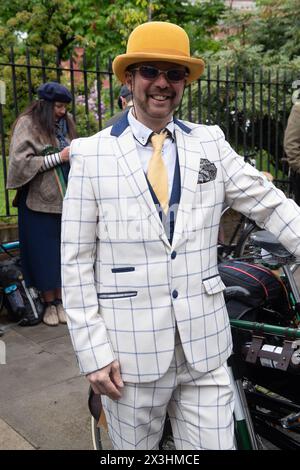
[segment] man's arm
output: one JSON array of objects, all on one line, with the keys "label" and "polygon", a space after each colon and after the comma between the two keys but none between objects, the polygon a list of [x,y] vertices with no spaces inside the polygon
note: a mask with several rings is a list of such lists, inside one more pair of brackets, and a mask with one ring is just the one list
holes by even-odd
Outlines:
[{"label": "man's arm", "polygon": [[63,206],[62,225],[62,289],[63,301],[68,320],[68,325],[81,372],[87,374],[101,369],[114,361],[115,357],[99,308],[94,276],[94,265],[96,254],[96,248],[97,238],[96,234],[98,207],[87,168],[86,160],[89,156],[82,156],[81,147],[87,145],[84,139],[79,139],[72,142],[70,153],[71,157],[71,170],[69,176],[68,187]]},{"label": "man's arm", "polygon": [[284,149],[287,156],[288,162],[290,167],[295,171],[300,173],[300,103],[293,106],[289,117],[287,126],[284,137]]},{"label": "man's arm", "polygon": [[273,233],[278,239],[289,251],[297,256],[300,256],[300,209],[293,200],[286,198],[283,192],[277,188],[263,175],[249,164],[244,162],[244,159],[236,153],[225,139],[223,132],[216,126],[217,135],[219,135],[218,141],[226,194],[226,203],[235,210],[241,212],[248,217],[252,219],[261,227]]}]

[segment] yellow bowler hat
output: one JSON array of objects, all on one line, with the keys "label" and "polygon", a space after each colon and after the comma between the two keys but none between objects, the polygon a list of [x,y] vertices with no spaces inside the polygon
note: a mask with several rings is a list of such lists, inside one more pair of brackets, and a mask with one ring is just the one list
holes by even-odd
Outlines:
[{"label": "yellow bowler hat", "polygon": [[189,75],[187,78],[187,84],[199,78],[202,74],[204,70],[204,61],[199,58],[194,58],[190,56],[190,45],[189,38],[185,31],[180,27],[174,24],[166,22],[147,22],[135,28],[130,35],[128,41],[126,54],[118,55],[114,60],[112,65],[114,73],[121,82],[125,83],[125,72],[128,66],[137,63],[155,61],[165,61],[183,65],[189,69]]}]

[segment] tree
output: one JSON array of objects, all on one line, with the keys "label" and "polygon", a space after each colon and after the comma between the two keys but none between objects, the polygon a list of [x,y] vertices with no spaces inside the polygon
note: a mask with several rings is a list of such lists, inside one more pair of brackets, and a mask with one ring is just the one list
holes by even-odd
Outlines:
[{"label": "tree", "polygon": [[[298,70],[300,63],[299,57],[300,53],[300,4],[299,0],[257,0],[257,9],[250,13],[246,13],[237,11],[227,11],[223,17],[222,28],[226,31],[227,35],[219,48],[220,56],[215,57],[215,61],[223,61],[224,57],[232,63],[240,64],[240,58],[246,57],[250,53],[253,65],[263,65],[267,67],[272,67],[273,71],[277,68],[293,70]],[[243,53],[246,49],[247,54]]]},{"label": "tree", "polygon": [[258,153],[258,167],[262,167],[265,156],[273,164],[278,178],[278,170],[287,169],[280,159],[284,154],[282,143],[286,121],[292,101],[293,81],[297,78],[300,65],[299,53],[300,49],[300,0],[257,0],[257,9],[251,12],[245,12],[230,10],[225,12],[220,23],[220,30],[226,33],[218,50],[205,53],[206,62],[210,64],[210,70],[213,76],[219,66],[221,83],[210,82],[209,87],[205,83],[202,90],[202,99],[204,110],[211,110],[211,119],[213,123],[218,111],[222,122],[227,122],[228,139],[238,148],[250,147]]},{"label": "tree", "polygon": [[31,49],[31,55],[38,55],[43,47],[46,59],[48,54],[52,54],[57,51],[62,58],[72,44],[76,41],[76,37],[70,25],[73,13],[73,2],[69,0],[26,0],[22,2],[22,10],[20,10],[20,3],[16,0],[3,0],[0,4],[0,56],[5,57],[9,57],[10,51],[10,47],[14,46],[16,55],[24,55],[27,47]]},{"label": "tree", "polygon": [[74,7],[77,12],[70,23],[75,32],[84,38],[85,45],[89,46],[101,54],[103,58],[113,57],[119,53],[124,52],[129,34],[135,27],[151,18],[152,21],[168,21],[173,22],[185,28],[191,37],[191,49],[200,53],[207,48],[217,49],[219,43],[213,39],[213,34],[219,18],[225,8],[223,0],[197,1],[192,3],[188,1],[178,0],[152,0],[152,2],[145,0],[74,0]]},{"label": "tree", "polygon": [[[72,54],[75,46],[85,46],[84,66],[95,71],[96,60],[100,62],[101,70],[107,70],[109,58],[125,51],[126,43],[131,30],[148,19],[174,22],[186,28],[191,38],[192,48],[197,54],[208,49],[216,50],[219,46],[213,35],[218,19],[224,8],[224,2],[220,0],[201,1],[196,0],[192,3],[184,0],[154,0],[150,1],[144,0],[24,0],[21,4],[16,0],[3,0],[0,4],[0,61],[6,63],[13,60],[16,64],[15,71],[17,83],[16,91],[18,108],[14,110],[12,70],[10,66],[4,67],[3,75],[7,84],[7,102],[4,113],[9,127],[17,113],[21,111],[31,98],[41,81],[58,78],[54,69],[61,59],[66,59]],[[90,102],[91,90],[98,75],[88,74],[87,83],[76,83],[76,96],[88,93]],[[26,66],[29,61],[26,50],[30,51],[30,62],[35,68],[30,69],[30,81],[28,78]],[[89,117],[81,124],[90,133]],[[70,86],[69,79],[61,75],[60,79]],[[111,104],[107,96],[106,108]],[[119,85],[116,85],[115,96],[118,92]],[[13,45],[14,57],[10,56]],[[85,117],[80,107],[80,116]],[[90,112],[86,110],[86,115]]]},{"label": "tree", "polygon": [[249,38],[253,44],[261,44],[265,53],[286,55],[290,61],[299,56],[300,50],[300,4],[299,0],[258,0],[259,7],[258,14],[254,21],[252,33]]},{"label": "tree", "polygon": [[87,48],[87,59],[92,61],[96,51],[107,65],[108,56],[112,57],[124,51],[129,34],[133,28],[149,19],[174,22],[187,29],[191,39],[192,50],[200,53],[207,49],[216,49],[219,45],[212,37],[219,18],[225,8],[223,0],[196,0],[192,3],[186,0],[154,0],[150,1],[146,0],[23,0],[21,10],[18,0],[2,0],[0,7],[0,55],[8,57],[11,44],[15,47],[16,54],[23,55],[27,46],[31,52],[37,55],[42,47],[46,56],[57,50],[60,57],[66,58],[74,46],[80,45]]}]

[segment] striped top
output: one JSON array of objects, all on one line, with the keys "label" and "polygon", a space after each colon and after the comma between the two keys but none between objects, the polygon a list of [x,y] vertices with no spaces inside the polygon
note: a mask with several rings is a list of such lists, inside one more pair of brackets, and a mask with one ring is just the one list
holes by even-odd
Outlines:
[{"label": "striped top", "polygon": [[40,173],[44,172],[61,164],[62,164],[62,159],[61,161],[60,153],[52,153],[54,154],[45,155],[43,164],[39,170],[39,174]]}]

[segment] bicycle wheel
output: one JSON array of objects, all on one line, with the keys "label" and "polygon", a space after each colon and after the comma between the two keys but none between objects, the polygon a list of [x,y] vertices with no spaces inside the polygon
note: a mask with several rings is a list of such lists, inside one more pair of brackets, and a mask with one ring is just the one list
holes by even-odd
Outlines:
[{"label": "bicycle wheel", "polygon": [[223,212],[221,217],[219,233],[218,240],[218,258],[220,263],[225,259],[236,257],[237,246],[246,230],[248,229],[249,225],[255,224],[245,216],[229,207],[226,207]]},{"label": "bicycle wheel", "polygon": [[257,231],[261,230],[255,223],[255,222],[249,220],[246,227],[244,229],[241,233],[235,249],[234,252],[234,258],[248,258],[253,259],[255,256],[256,250],[251,243],[251,238],[250,240],[251,235]]},{"label": "bicycle wheel", "polygon": [[112,450],[113,448],[111,441],[109,437],[108,433],[105,428],[94,419],[94,417],[91,417],[91,431],[93,446],[94,450]]}]

